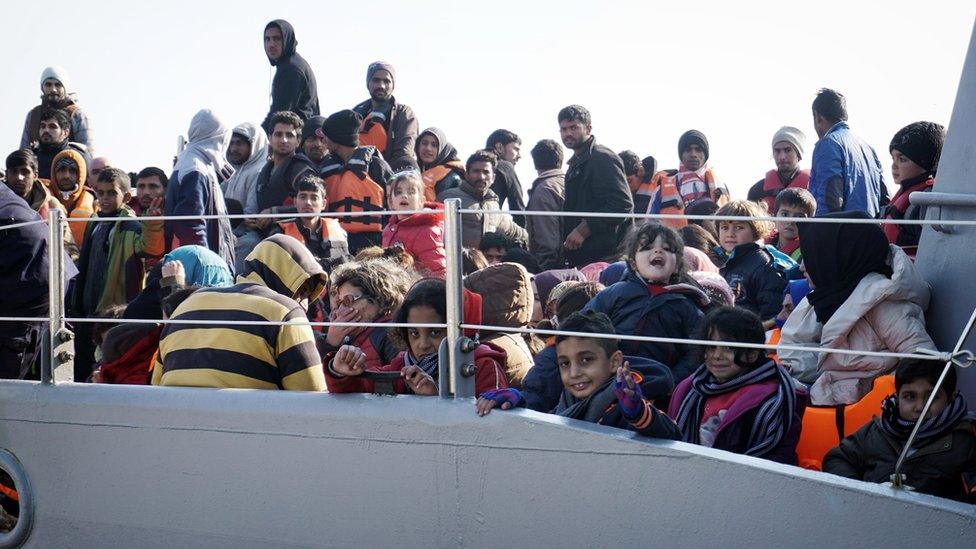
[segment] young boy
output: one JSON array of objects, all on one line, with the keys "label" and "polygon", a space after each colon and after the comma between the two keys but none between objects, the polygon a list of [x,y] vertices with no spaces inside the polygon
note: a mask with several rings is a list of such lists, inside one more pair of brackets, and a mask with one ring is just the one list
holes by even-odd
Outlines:
[{"label": "young boy", "polygon": [[[933,390],[942,369],[942,364],[908,359],[900,364],[895,373],[896,392],[884,401],[881,415],[862,427],[828,452],[823,462],[823,472],[875,483],[890,482],[899,455]],[[967,405],[962,395],[956,391],[957,372],[951,368],[939,390],[913,444],[914,451],[910,452],[901,470],[906,484],[919,492],[976,503],[976,437],[973,420],[967,417]]]},{"label": "young boy", "polygon": [[[910,195],[915,192],[927,192],[932,190],[946,131],[942,125],[931,122],[915,122],[899,130],[891,141],[889,148],[892,158],[892,175],[898,189],[890,204],[882,210],[882,217],[886,219],[919,219],[924,217],[924,209],[910,204]],[[914,258],[921,232],[922,226],[886,224],[882,226],[890,242],[902,247],[910,257]]]},{"label": "young boy", "polygon": [[[776,218],[808,218],[814,216],[816,209],[816,202],[812,194],[805,189],[797,187],[790,187],[777,194],[773,212]],[[772,246],[798,263],[802,260],[802,253],[800,247],[799,233],[796,223],[784,220],[774,222],[775,229],[765,240],[765,244]]]},{"label": "young boy", "polygon": [[[564,389],[553,414],[633,431],[644,436],[677,440],[681,435],[673,421],[654,407],[652,402],[643,396],[645,391],[650,396],[665,397],[674,383],[666,367],[648,359],[628,357],[626,361],[615,339],[558,335],[556,339],[557,360]],[[575,313],[559,323],[561,330],[591,334],[614,334],[614,328],[608,317],[602,313],[588,311]],[[525,406],[525,400],[518,389],[507,388],[482,393],[476,404],[477,413],[483,417],[496,407],[506,410],[516,406]]]},{"label": "young boy", "polygon": [[[798,266],[794,261],[770,247],[762,247],[759,243],[770,231],[770,223],[762,221],[718,220],[720,248],[715,251],[726,261],[720,270],[736,297],[736,306],[746,308],[760,315],[765,329],[771,329],[775,324],[775,318],[781,309],[783,292],[789,279],[788,273],[798,272]],[[718,209],[716,216],[767,217],[767,211],[757,203],[745,200],[735,200]]]},{"label": "young boy", "polygon": [[[332,265],[349,255],[347,234],[336,219],[329,217],[300,217],[280,221],[271,234],[283,233],[301,241],[326,271],[331,272]],[[310,173],[305,173],[296,182],[295,206],[298,214],[319,214],[327,207],[324,183],[322,179]]]},{"label": "young boy", "polygon": [[[134,218],[109,222],[91,222],[87,225],[78,265],[79,274],[73,292],[71,306],[72,316],[87,317],[115,306],[123,306],[136,297],[143,288],[145,276],[144,258],[160,258],[164,252],[163,221],[138,221],[131,209],[124,205],[131,197],[129,176],[118,168],[107,168],[101,171],[94,185],[99,213],[92,218]],[[75,370],[76,381],[86,380],[94,358],[94,349],[85,348],[84,338],[89,337],[91,328],[85,330],[80,323],[78,330]],[[160,197],[151,204],[147,214],[151,216],[163,216]]]}]

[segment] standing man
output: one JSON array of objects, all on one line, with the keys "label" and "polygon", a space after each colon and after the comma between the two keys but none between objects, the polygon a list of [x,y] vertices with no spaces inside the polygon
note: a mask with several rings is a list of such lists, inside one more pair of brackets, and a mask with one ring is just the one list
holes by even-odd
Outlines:
[{"label": "standing man", "polygon": [[817,216],[840,211],[864,211],[873,217],[877,216],[882,206],[886,205],[887,193],[881,163],[874,149],[851,131],[847,123],[848,115],[845,96],[836,91],[824,87],[818,93],[812,105],[813,122],[819,139],[814,148],[810,173],[809,190],[817,201]]},{"label": "standing man", "polygon": [[[259,175],[267,162],[268,141],[265,131],[255,123],[245,122],[233,128],[230,144],[227,151],[227,159],[235,171],[222,185],[225,201],[236,200],[240,205],[244,214],[254,214],[258,213],[256,188]],[[243,222],[240,227],[244,227]]]},{"label": "standing man", "polygon": [[270,63],[276,70],[272,85],[272,101],[269,112],[262,125],[267,134],[272,132],[271,119],[274,113],[285,111],[294,112],[303,120],[319,114],[319,106],[316,81],[313,71],[305,59],[296,52],[297,41],[292,25],[287,21],[279,19],[267,24],[264,31],[264,49]]},{"label": "standing man", "polygon": [[395,172],[411,168],[419,171],[415,150],[415,144],[420,129],[415,114],[409,106],[397,103],[392,94],[394,89],[396,75],[394,67],[388,62],[377,61],[369,65],[367,72],[367,87],[371,98],[357,105],[353,109],[363,120],[359,143],[363,146],[372,146],[381,152],[384,158]]},{"label": "standing man", "polygon": [[[729,194],[727,188],[718,182],[715,172],[708,163],[710,148],[706,136],[698,130],[688,130],[679,138],[678,147],[680,163],[678,169],[661,171],[654,175],[651,182],[652,192],[648,213],[657,214],[682,215],[695,201],[708,200],[720,206],[727,202]],[[686,225],[687,220],[681,219],[662,219],[661,224],[678,229]]]},{"label": "standing man", "polygon": [[[579,105],[571,105],[559,111],[558,118],[561,138],[564,146],[574,151],[565,179],[565,195],[564,212],[633,213],[633,203],[620,158],[609,148],[596,144],[592,131],[591,116],[588,110]],[[583,215],[578,217],[562,217],[563,252],[566,263],[572,267],[581,267],[594,262],[608,259],[614,261],[620,257],[618,248],[632,225],[632,219],[587,217]]]},{"label": "standing man", "polygon": [[[203,109],[194,115],[188,133],[188,144],[178,158],[166,192],[165,201],[165,216],[202,215],[227,215],[226,207],[218,176],[226,164],[225,156],[231,133],[210,109]],[[183,245],[193,244],[207,247],[221,257],[232,268],[234,264],[234,237],[229,220],[225,216],[218,219],[167,220],[164,224],[165,249],[171,250]]]},{"label": "standing man", "polygon": [[77,103],[76,94],[70,92],[68,73],[61,67],[54,66],[43,69],[41,77],[41,104],[35,107],[28,113],[21,140],[20,148],[24,149],[34,147],[40,140],[40,116],[45,110],[55,109],[65,111],[70,121],[67,126],[68,134],[66,139],[84,145],[89,152],[94,151],[94,140],[89,119]]},{"label": "standing man", "polygon": [[772,140],[772,148],[776,169],[768,171],[763,179],[754,184],[749,190],[747,196],[747,200],[765,203],[771,215],[775,215],[774,207],[776,198],[779,192],[787,188],[798,188],[807,189],[809,184],[809,170],[800,170],[799,163],[804,153],[805,136],[802,131],[795,127],[783,126],[775,133]]},{"label": "standing man", "polygon": [[[520,150],[522,141],[518,135],[511,131],[504,129],[498,129],[490,134],[486,142],[486,149],[494,152],[498,160],[492,191],[499,197],[499,206],[504,206],[507,200],[510,211],[521,211],[526,209],[523,193],[522,186],[515,170],[515,165],[521,159]],[[519,225],[525,226],[525,221],[521,215],[513,217]]]},{"label": "standing man", "polygon": [[[549,138],[538,142],[530,152],[538,176],[529,191],[528,211],[562,211],[565,199],[565,174],[562,168],[563,162],[563,151],[560,144]],[[528,249],[537,259],[541,270],[557,269],[560,265],[559,261],[562,239],[560,228],[560,218],[555,216],[525,216],[528,235]]]}]

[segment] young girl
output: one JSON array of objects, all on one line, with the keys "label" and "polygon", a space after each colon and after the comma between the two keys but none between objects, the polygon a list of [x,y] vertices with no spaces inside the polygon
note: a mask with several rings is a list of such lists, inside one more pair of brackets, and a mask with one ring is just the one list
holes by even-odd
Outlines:
[{"label": "young girl", "polygon": [[[901,363],[895,373],[896,392],[884,401],[881,415],[846,438],[826,455],[823,464],[823,472],[875,483],[890,482],[899,455],[935,386],[943,364],[913,360]],[[956,391],[956,371],[951,369],[935,398],[913,444],[915,451],[909,454],[902,468],[906,484],[919,492],[971,502],[976,501],[976,438],[973,420],[967,416],[968,408],[962,395]]]},{"label": "young girl", "polygon": [[[409,276],[389,260],[372,260],[370,261],[345,263],[333,271],[329,298],[333,303],[333,322],[362,322],[377,323],[388,322],[392,314],[399,306],[409,286]],[[359,377],[366,370],[381,370],[394,359],[398,351],[388,337],[388,330],[384,327],[330,326],[325,337],[318,340],[321,354],[326,367],[325,376],[329,391],[335,393],[362,392],[373,392],[373,381]],[[360,368],[350,368],[344,359],[349,353],[339,351],[348,346],[359,348],[364,358]]]},{"label": "young girl", "polygon": [[[443,278],[445,273],[446,261],[443,238],[443,213],[439,211],[432,211],[416,214],[396,214],[391,217],[382,234],[382,245],[385,249],[399,242],[414,259],[416,268],[421,275]],[[409,171],[397,175],[390,185],[391,195],[389,203],[390,208],[396,211],[442,210],[444,206],[435,202],[425,202],[424,193],[424,184],[418,172]]]},{"label": "young girl", "polygon": [[[704,348],[704,363],[675,389],[668,412],[678,425],[684,441],[705,446],[790,464],[797,463],[796,445],[801,431],[801,420],[806,403],[806,393],[798,388],[787,372],[767,358],[765,351],[716,345]],[[708,313],[702,324],[702,339],[761,344],[765,343],[765,333],[758,316],[744,309],[724,307]]]},{"label": "young girl", "polygon": [[[444,328],[392,328],[389,333],[391,337],[403,350],[385,366],[368,368],[375,371],[399,371],[402,377],[394,382],[394,391],[399,394],[438,395],[438,352],[447,332]],[[397,323],[424,324],[441,324],[446,322],[446,285],[442,279],[424,279],[414,284],[407,294],[393,321]],[[504,369],[505,355],[503,351],[489,344],[481,344],[474,351],[476,370],[476,390],[478,394],[496,389],[508,387]],[[332,364],[333,369],[348,376],[360,376],[366,369],[366,360],[361,358],[362,353],[340,352]],[[465,290],[464,295],[464,322],[476,324],[481,324],[481,304],[478,295]],[[372,392],[372,381],[360,380],[365,392]]]},{"label": "young girl", "polygon": [[[783,292],[789,279],[794,273],[798,276],[798,266],[794,261],[771,246],[764,246],[759,243],[772,229],[772,223],[762,221],[719,220],[718,224],[719,232],[719,248],[715,251],[724,257],[721,272],[736,296],[736,305],[755,312],[762,318],[767,329],[771,329],[775,324],[774,317],[780,312]],[[765,217],[769,215],[759,203],[743,200],[736,200],[725,205],[717,212],[717,216]]]},{"label": "young girl", "polygon": [[[629,243],[628,268],[622,280],[604,290],[588,303],[584,310],[594,310],[608,315],[618,334],[680,338],[689,338],[696,334],[702,314],[700,307],[707,305],[708,299],[704,292],[692,284],[682,283],[683,267],[683,243],[676,230],[657,224],[646,224],[639,229]],[[627,341],[621,343],[621,350],[626,354],[650,358],[670,367],[676,380],[686,377],[694,370],[694,357],[690,347],[676,344]]]}]

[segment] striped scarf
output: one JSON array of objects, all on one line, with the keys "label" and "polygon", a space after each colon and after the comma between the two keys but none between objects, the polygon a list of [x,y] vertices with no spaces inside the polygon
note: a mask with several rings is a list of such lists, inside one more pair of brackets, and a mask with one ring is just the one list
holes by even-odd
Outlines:
[{"label": "striped scarf", "polygon": [[796,404],[795,386],[791,377],[780,367],[770,360],[761,366],[742,373],[724,382],[718,382],[709,372],[703,363],[693,375],[691,389],[682,402],[678,411],[676,421],[685,442],[700,444],[700,428],[704,407],[708,398],[728,393],[744,387],[771,379],[777,380],[778,384],[777,391],[761,403],[752,426],[745,455],[760,456],[776,447],[791,428]]},{"label": "striped scarf", "polygon": [[438,353],[432,353],[424,357],[418,361],[409,350],[404,355],[404,366],[417,366],[427,374],[431,376],[435,382],[437,381],[439,376],[439,357]]},{"label": "striped scarf", "polygon": [[[921,441],[938,438],[954,428],[957,423],[966,416],[968,410],[964,397],[958,393],[942,412],[935,416],[927,419],[922,423],[915,440],[916,445]],[[915,425],[916,421],[908,421],[901,418],[898,412],[897,394],[889,396],[883,403],[880,423],[882,430],[887,434],[900,441],[906,441]]]}]

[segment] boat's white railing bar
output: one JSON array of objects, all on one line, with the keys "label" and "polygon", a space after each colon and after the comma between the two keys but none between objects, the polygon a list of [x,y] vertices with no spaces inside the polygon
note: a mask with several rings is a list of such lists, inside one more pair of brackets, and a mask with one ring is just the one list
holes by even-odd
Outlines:
[{"label": "boat's white railing bar", "polygon": [[44,219],[34,220],[25,222],[21,222],[0,226],[0,230],[12,229],[38,224],[45,223]]}]

